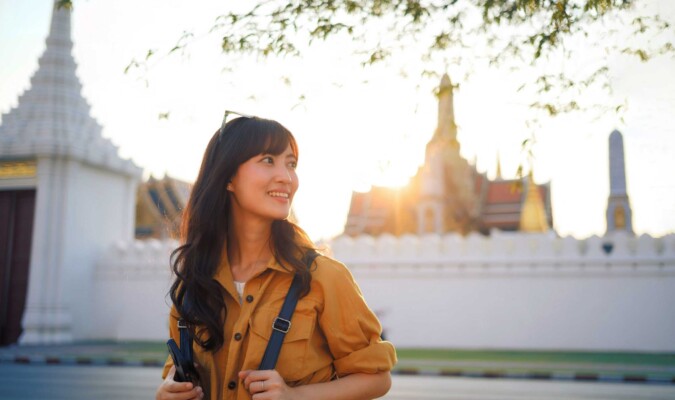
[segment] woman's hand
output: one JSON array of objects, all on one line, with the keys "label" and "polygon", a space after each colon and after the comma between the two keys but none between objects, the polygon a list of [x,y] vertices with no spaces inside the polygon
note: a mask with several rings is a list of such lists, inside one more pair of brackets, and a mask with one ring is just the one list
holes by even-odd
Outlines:
[{"label": "woman's hand", "polygon": [[255,400],[291,400],[295,398],[293,394],[294,389],[287,386],[284,380],[276,370],[247,370],[239,372],[239,378],[242,380],[245,387]]},{"label": "woman's hand", "polygon": [[156,400],[199,400],[203,398],[204,394],[202,388],[198,386],[194,388],[192,383],[188,382],[178,382],[174,381],[175,371],[175,366],[172,366],[168,373],[166,378],[159,387],[156,393]]}]

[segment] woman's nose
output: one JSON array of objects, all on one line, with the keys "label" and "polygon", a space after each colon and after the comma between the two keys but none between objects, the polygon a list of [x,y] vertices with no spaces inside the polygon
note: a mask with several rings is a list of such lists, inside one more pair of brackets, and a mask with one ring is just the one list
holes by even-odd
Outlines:
[{"label": "woman's nose", "polygon": [[292,181],[292,177],[291,173],[287,167],[285,166],[281,166],[278,170],[277,175],[277,179],[282,182],[287,183],[291,183]]}]

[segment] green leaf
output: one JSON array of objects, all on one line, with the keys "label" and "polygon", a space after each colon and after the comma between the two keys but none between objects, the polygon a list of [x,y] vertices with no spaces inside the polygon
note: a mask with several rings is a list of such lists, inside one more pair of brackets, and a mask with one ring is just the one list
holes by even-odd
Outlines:
[{"label": "green leaf", "polygon": [[124,74],[127,74],[132,68],[136,68],[140,66],[138,62],[134,59],[133,58],[127,66],[126,66],[124,70]]}]

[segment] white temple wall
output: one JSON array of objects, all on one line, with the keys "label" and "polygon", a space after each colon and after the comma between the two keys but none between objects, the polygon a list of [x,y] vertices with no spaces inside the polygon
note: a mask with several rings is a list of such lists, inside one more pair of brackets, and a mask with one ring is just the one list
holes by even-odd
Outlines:
[{"label": "white temple wall", "polygon": [[[89,330],[93,329],[89,320],[78,316],[90,315],[91,299],[97,295],[92,286],[96,264],[110,244],[119,241],[131,241],[133,237],[134,210],[130,209],[130,204],[134,204],[129,195],[135,191],[136,182],[134,178],[87,165],[76,161],[67,161],[67,174],[69,190],[64,194],[68,197],[64,202],[65,224],[63,228],[62,263],[64,269],[62,290],[64,303],[68,308],[72,317],[71,333],[74,340],[90,337]],[[121,216],[117,218],[104,218],[105,223],[100,223],[102,216]]]},{"label": "white temple wall", "polygon": [[675,318],[671,307],[675,299],[675,278],[655,269],[637,275],[627,271],[606,271],[606,267],[571,267],[567,270],[541,267],[539,271],[531,271],[529,267],[512,267],[508,270],[495,267],[446,267],[442,270],[423,266],[372,267],[352,265],[352,270],[370,306],[380,314],[387,337],[399,346],[408,347],[605,350],[674,351]]},{"label": "white temple wall", "polygon": [[[675,313],[671,310],[675,300],[675,235],[659,238],[618,235],[611,238],[590,238],[582,241],[539,234],[500,234],[486,238],[481,236],[433,235],[425,236],[338,238],[331,245],[335,257],[349,266],[372,309],[379,314],[387,337],[400,347],[413,347],[651,351],[675,352]],[[177,242],[155,240],[120,244],[109,249],[98,265],[95,277],[95,309],[90,324],[98,329],[93,337],[123,340],[164,340],[167,336],[167,317],[170,301],[166,296],[171,280],[167,258]],[[602,249],[602,244],[614,244],[609,256]]]},{"label": "white temple wall", "polygon": [[92,324],[91,338],[100,339],[131,340],[166,340],[168,336],[168,317],[171,301],[167,295],[172,281],[169,259],[170,254],[178,245],[174,240],[158,241],[153,239],[144,241],[121,242],[109,249],[98,263],[94,277],[94,286],[96,294],[92,299],[92,310],[89,317],[96,323]]},{"label": "white temple wall", "polygon": [[[675,234],[658,240],[648,237],[633,238],[619,235],[613,238],[593,238],[583,241],[528,234],[498,234],[489,238],[449,236],[357,238],[340,238],[333,243],[334,256],[350,267],[370,306],[380,315],[387,338],[402,347],[436,347],[469,348],[660,351],[675,351],[675,314],[672,307],[675,302]],[[608,256],[602,249],[602,244],[614,243],[613,251]]]}]

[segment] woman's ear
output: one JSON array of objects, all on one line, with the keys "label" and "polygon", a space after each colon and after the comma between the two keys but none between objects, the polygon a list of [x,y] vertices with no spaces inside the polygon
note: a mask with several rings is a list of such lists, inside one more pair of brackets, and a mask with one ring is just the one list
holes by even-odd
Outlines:
[{"label": "woman's ear", "polygon": [[226,187],[227,190],[231,192],[233,191],[233,187],[231,182],[228,182],[227,186]]}]

